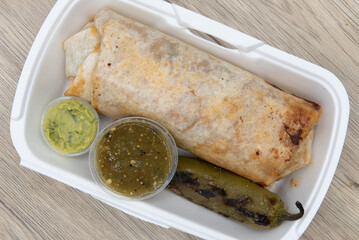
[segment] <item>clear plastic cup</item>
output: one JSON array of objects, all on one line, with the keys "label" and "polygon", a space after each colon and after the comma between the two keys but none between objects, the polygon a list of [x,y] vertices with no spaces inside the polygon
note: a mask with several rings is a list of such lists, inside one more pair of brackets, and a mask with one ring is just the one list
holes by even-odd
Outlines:
[{"label": "clear plastic cup", "polygon": [[[166,187],[174,176],[177,167],[178,159],[178,153],[176,145],[174,140],[170,133],[162,126],[158,123],[152,120],[146,118],[138,117],[126,117],[113,122],[101,131],[96,138],[91,148],[89,158],[89,165],[92,176],[95,181],[104,191],[110,195],[123,200],[141,200],[146,199],[153,196],[158,193]],[[98,144],[105,135],[109,133],[109,130],[115,127],[127,123],[138,123],[143,124],[151,128],[156,131],[158,135],[160,135],[166,145],[169,152],[169,173],[163,184],[158,186],[154,189],[152,191],[146,192],[138,196],[130,197],[132,196],[127,196],[120,192],[115,190],[106,184],[105,180],[100,176],[101,172],[98,168],[97,163],[97,152]],[[120,159],[119,161],[125,161]]]},{"label": "clear plastic cup", "polygon": [[[82,155],[88,152],[90,149],[95,139],[99,132],[99,117],[95,109],[87,102],[86,101],[79,98],[73,97],[61,97],[56,99],[55,99],[49,103],[44,112],[41,121],[41,134],[44,141],[49,147],[51,149],[61,155],[65,156],[74,157]],[[50,109],[54,108],[64,101],[76,101],[83,105],[81,106],[84,106],[86,110],[88,110],[92,112],[96,120],[96,132],[88,142],[88,145],[83,148],[78,149],[78,151],[70,152],[65,150],[65,151],[62,150],[53,145],[50,141],[46,135],[44,127],[44,122],[46,117],[49,112]]]}]

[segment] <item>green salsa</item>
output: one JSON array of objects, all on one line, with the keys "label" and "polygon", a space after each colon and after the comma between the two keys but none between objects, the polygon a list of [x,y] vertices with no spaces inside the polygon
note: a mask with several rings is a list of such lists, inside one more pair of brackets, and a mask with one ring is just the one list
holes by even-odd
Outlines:
[{"label": "green salsa", "polygon": [[107,131],[99,141],[96,147],[95,158],[98,174],[103,183],[116,192],[128,197],[137,197],[153,191],[157,189],[163,185],[170,173],[170,164],[171,152],[162,135],[150,125],[143,122],[127,122],[113,127]]},{"label": "green salsa", "polygon": [[57,150],[64,153],[75,153],[80,152],[90,146],[97,134],[97,119],[92,109],[82,102],[74,99],[67,99],[57,103],[51,107],[49,109],[44,117],[42,125],[44,134],[49,143]]}]

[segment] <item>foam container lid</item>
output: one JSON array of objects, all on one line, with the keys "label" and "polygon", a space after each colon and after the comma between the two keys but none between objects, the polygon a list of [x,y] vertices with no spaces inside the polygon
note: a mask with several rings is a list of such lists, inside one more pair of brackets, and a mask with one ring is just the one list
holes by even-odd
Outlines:
[{"label": "foam container lid", "polygon": [[[105,0],[101,1],[81,0],[63,0],[56,3],[46,19],[35,40],[23,68],[18,84],[11,113],[10,128],[13,143],[21,158],[21,165],[62,182],[89,194],[96,198],[129,214],[164,227],[171,227],[207,239],[298,239],[309,225],[321,204],[325,196],[335,172],[345,139],[349,115],[349,102],[347,93],[338,78],[328,71],[318,66],[267,45],[261,41],[215,21],[176,5],[158,0],[149,1],[141,0]],[[315,135],[312,148],[312,165],[293,173],[275,184],[270,190],[279,194],[291,212],[297,212],[295,201],[300,201],[305,209],[305,214],[299,221],[285,222],[280,226],[272,230],[257,230],[235,221],[231,220],[188,201],[166,189],[154,197],[143,201],[129,201],[119,200],[106,194],[93,180],[90,173],[87,155],[74,158],[65,157],[57,154],[48,148],[41,137],[40,124],[42,113],[49,102],[55,98],[62,96],[67,87],[65,72],[65,56],[62,46],[62,42],[77,31],[102,8],[107,8],[168,34],[257,75],[269,82],[296,95],[320,104],[323,110],[321,118],[315,129]],[[195,35],[190,31],[191,29],[212,35],[232,45],[234,49],[225,48]],[[301,179],[300,187],[290,187],[290,179]],[[100,129],[113,119],[101,116]]]}]

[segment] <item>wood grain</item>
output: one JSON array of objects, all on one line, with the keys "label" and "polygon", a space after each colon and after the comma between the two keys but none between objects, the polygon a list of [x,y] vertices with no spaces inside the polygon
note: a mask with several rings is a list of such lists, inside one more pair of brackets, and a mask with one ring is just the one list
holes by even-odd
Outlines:
[{"label": "wood grain", "polygon": [[[189,0],[170,0],[172,2],[202,14],[255,37],[275,47],[319,65],[333,72],[343,83],[349,95],[351,107],[350,119],[347,136],[342,155],[334,178],[325,199],[313,221],[301,239],[359,239],[359,148],[358,144],[359,124],[359,2],[355,0],[303,0],[289,1],[285,0],[221,1]],[[129,216],[92,198],[85,194],[49,178],[28,170],[19,166],[19,157],[12,145],[9,130],[10,112],[19,76],[32,43],[44,20],[56,0],[15,1],[3,0],[0,3],[0,77],[1,84],[0,93],[0,200],[0,239],[199,239],[188,234],[172,229],[165,229]]]}]

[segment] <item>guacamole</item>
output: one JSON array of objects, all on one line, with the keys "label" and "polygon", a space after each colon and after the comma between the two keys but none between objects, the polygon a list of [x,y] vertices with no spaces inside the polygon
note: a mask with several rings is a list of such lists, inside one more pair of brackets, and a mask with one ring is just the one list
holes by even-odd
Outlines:
[{"label": "guacamole", "polygon": [[93,141],[97,133],[97,122],[98,120],[91,108],[81,101],[74,99],[67,99],[57,103],[51,107],[49,109],[44,117],[43,123],[42,125],[44,134],[49,143],[57,150],[64,153],[77,153],[89,147]]}]

